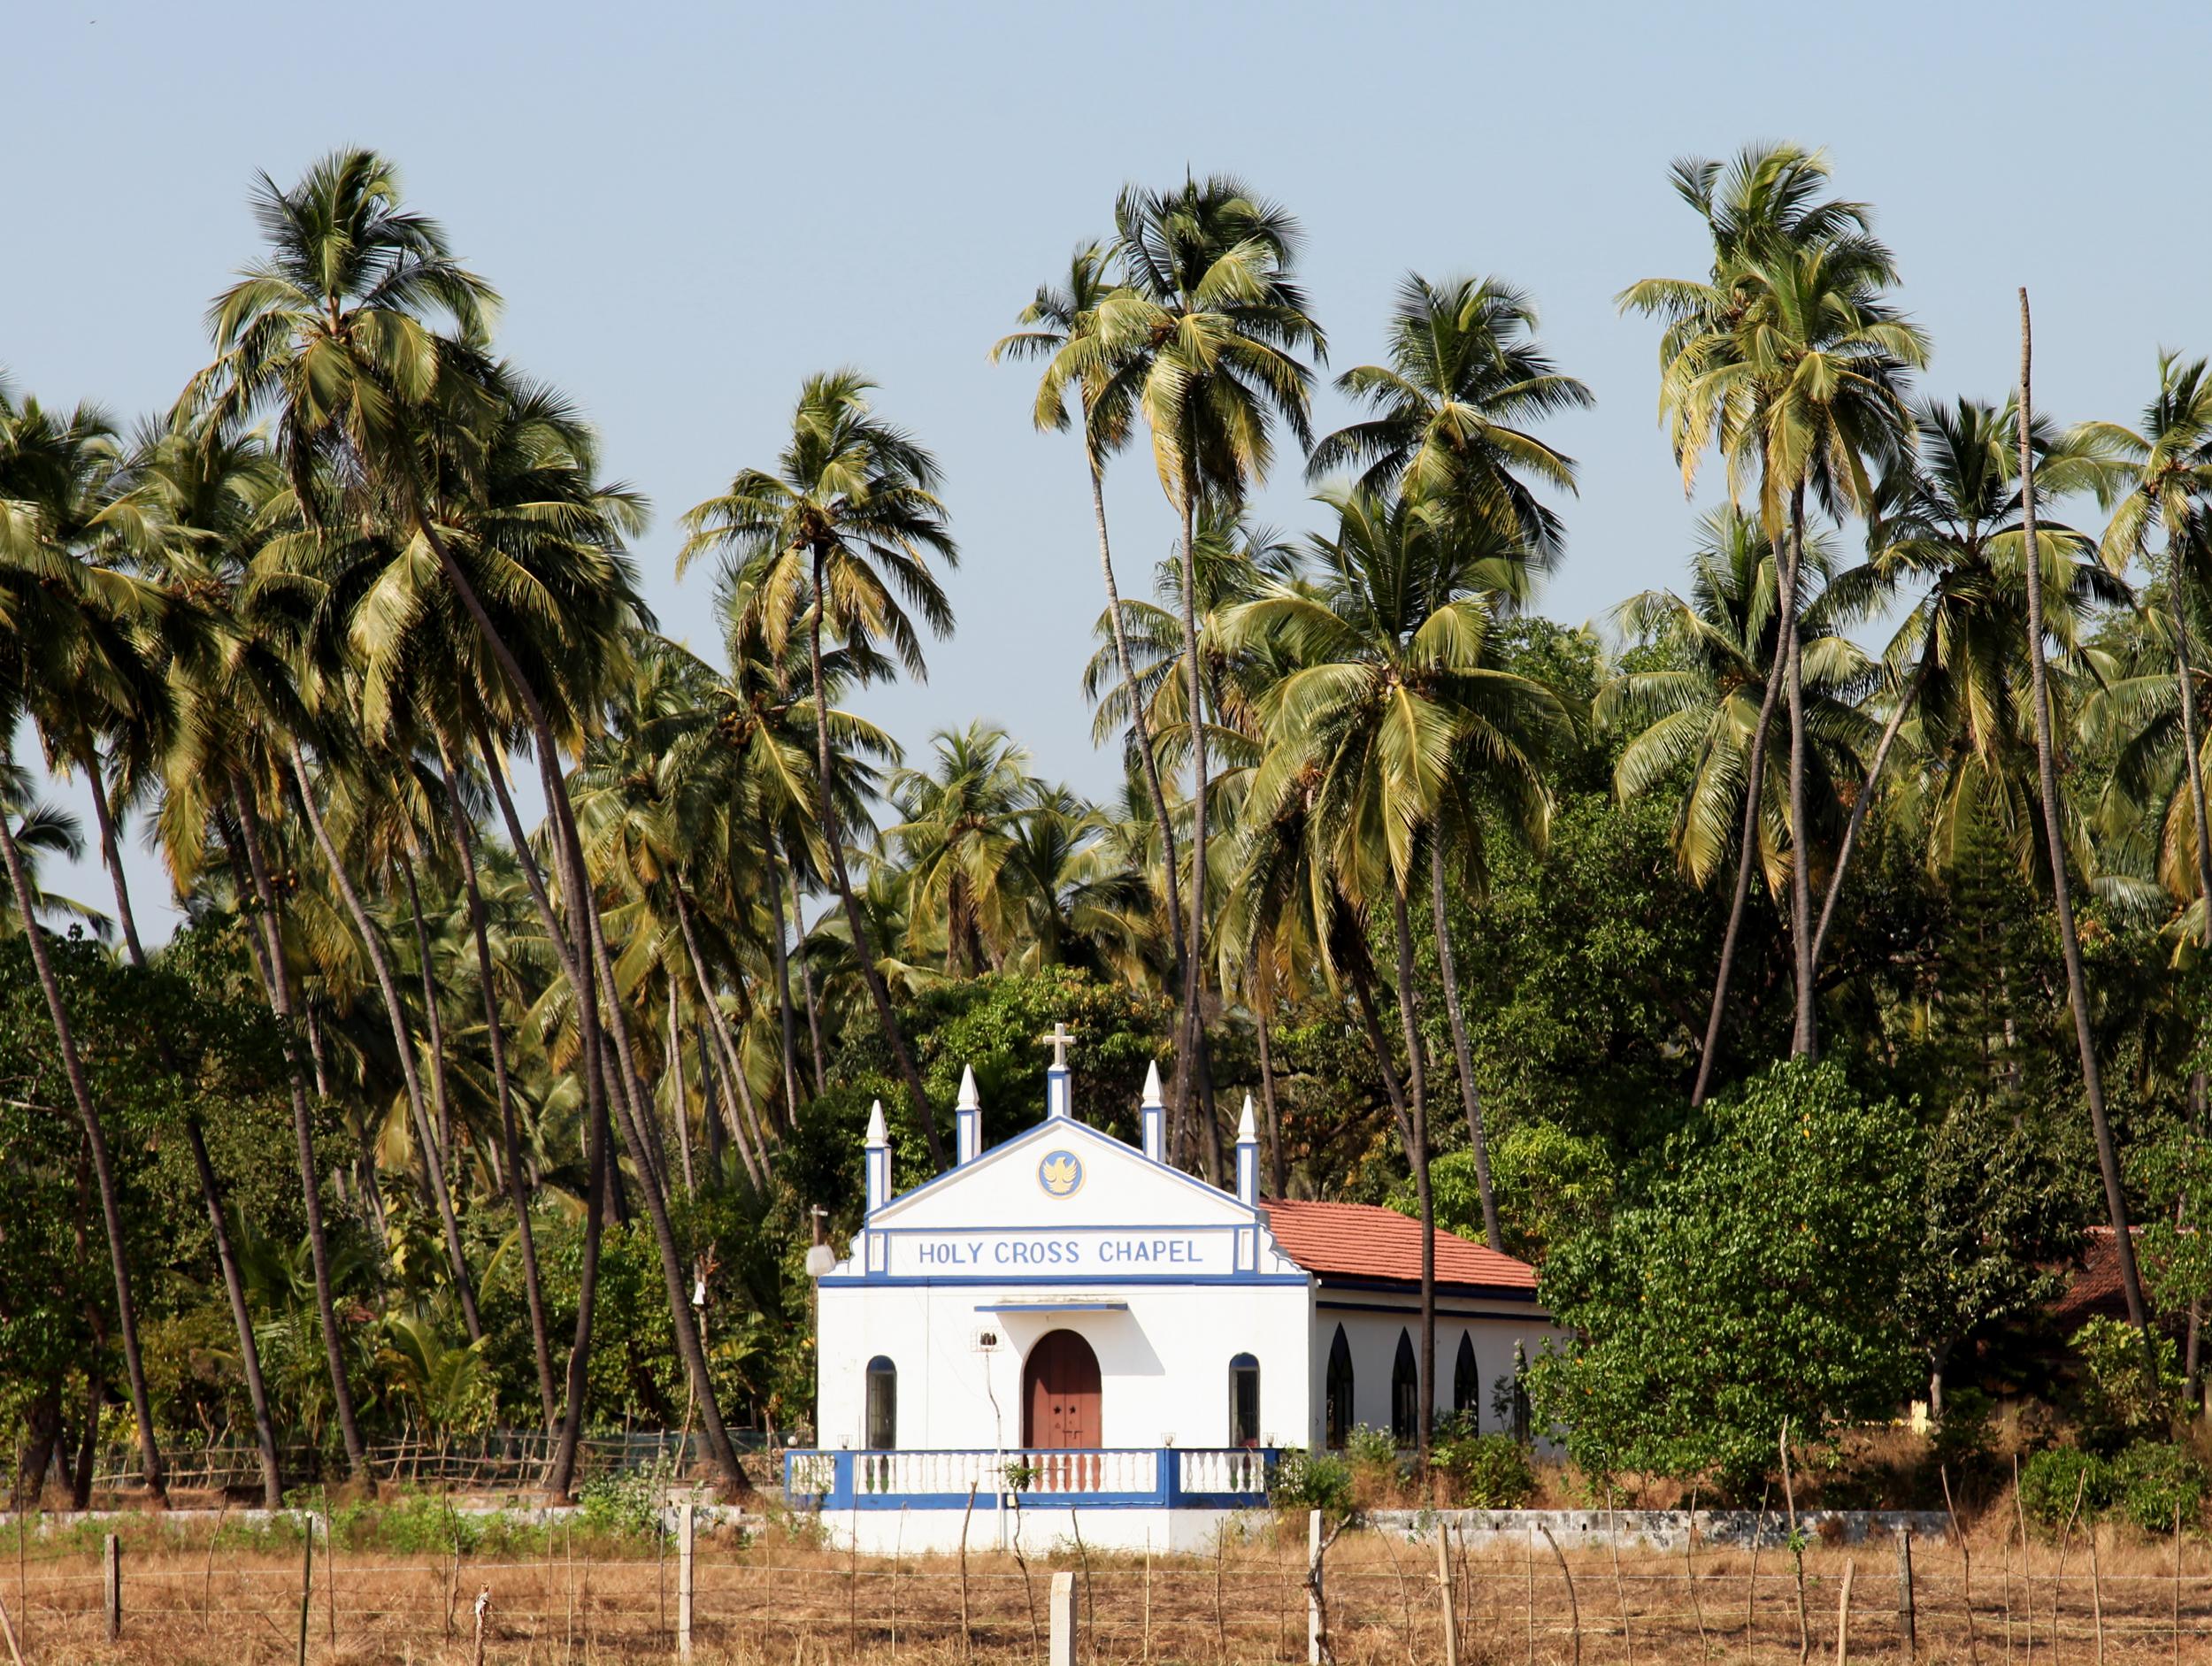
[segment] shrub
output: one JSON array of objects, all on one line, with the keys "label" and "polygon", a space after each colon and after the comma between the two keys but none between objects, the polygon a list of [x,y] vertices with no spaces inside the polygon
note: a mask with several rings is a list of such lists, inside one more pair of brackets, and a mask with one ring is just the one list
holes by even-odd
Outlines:
[{"label": "shrub", "polygon": [[1986,1460],[1993,1450],[1994,1436],[1992,1421],[1993,1402],[1985,1393],[1970,1387],[1960,1387],[1947,1393],[1942,1416],[1934,1431],[1931,1453],[1939,1464],[1948,1467],[1955,1479],[1966,1470]]},{"label": "shrub", "polygon": [[2019,1484],[2022,1507],[2046,1526],[2062,1525],[2073,1510],[2078,1495],[2084,1516],[2099,1513],[2110,1501],[2113,1478],[2111,1463],[2096,1455],[2075,1447],[2055,1447],[2034,1454],[2021,1467]]},{"label": "shrub", "polygon": [[1343,1454],[1354,1471],[1379,1471],[1394,1473],[1398,1468],[1399,1455],[1396,1441],[1388,1432],[1361,1424],[1354,1427],[1348,1435]]},{"label": "shrub", "polygon": [[2084,1431],[2110,1451],[2133,1433],[2165,1432],[2184,1383],[2173,1339],[2160,1334],[2152,1338],[2147,1354],[2143,1331],[2116,1319],[2099,1316],[2089,1320],[2069,1340],[2085,1370],[2082,1391]]},{"label": "shrub", "polygon": [[2206,1469],[2193,1451],[2184,1446],[2142,1440],[2126,1447],[2110,1464],[2111,1490],[2120,1512],[2146,1532],[2171,1532],[2177,1511],[2182,1523],[2194,1523],[2202,1509],[2208,1482]]},{"label": "shrub", "polygon": [[1352,1504],[1352,1478],[1349,1464],[1334,1452],[1312,1453],[1293,1447],[1280,1453],[1270,1486],[1270,1502],[1276,1509],[1286,1510],[1321,1510],[1334,1516],[1348,1514]]},{"label": "shrub", "polygon": [[606,1476],[586,1483],[578,1492],[580,1520],[588,1532],[615,1538],[657,1536],[664,1529],[661,1513],[667,1489],[664,1478],[655,1474],[642,1472]]},{"label": "shrub", "polygon": [[1432,1449],[1434,1463],[1452,1480],[1460,1506],[1471,1508],[1516,1509],[1525,1505],[1536,1492],[1536,1481],[1525,1447],[1505,1433],[1455,1435],[1440,1439]]}]

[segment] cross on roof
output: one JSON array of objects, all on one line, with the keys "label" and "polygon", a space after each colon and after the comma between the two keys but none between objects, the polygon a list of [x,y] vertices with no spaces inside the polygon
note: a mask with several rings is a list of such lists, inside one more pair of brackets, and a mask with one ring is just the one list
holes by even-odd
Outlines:
[{"label": "cross on roof", "polygon": [[1040,1044],[1049,1044],[1055,1048],[1054,1068],[1064,1070],[1067,1068],[1067,1046],[1072,1039],[1064,1020],[1056,1022],[1053,1032],[1038,1039]]}]

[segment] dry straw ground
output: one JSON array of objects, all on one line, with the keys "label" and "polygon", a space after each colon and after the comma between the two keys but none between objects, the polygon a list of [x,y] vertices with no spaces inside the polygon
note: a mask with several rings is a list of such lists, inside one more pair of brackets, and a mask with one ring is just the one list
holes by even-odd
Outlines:
[{"label": "dry straw ground", "polygon": [[[1787,1551],[1681,1550],[1588,1547],[1556,1555],[1547,1542],[1450,1550],[1450,1588],[1463,1666],[1593,1666],[1836,1658],[1839,1601],[1850,1570],[1849,1656],[2021,1666],[2212,1660],[2212,1546],[2193,1538],[2180,1548],[2114,1533],[2021,1547],[1986,1519],[1968,1542],[1916,1541],[1914,1637],[1903,1626],[1895,1545],[1810,1546],[1803,1558],[1801,1644],[1798,1568]],[[957,1557],[856,1558],[772,1533],[743,1544],[730,1532],[701,1534],[696,1568],[695,1661],[786,1666],[958,1666],[1041,1659],[1050,1570],[1077,1569],[1087,1661],[1111,1663],[1294,1662],[1305,1658],[1304,1534],[1258,1524],[1210,1556],[1158,1559],[1068,1552],[1024,1565],[999,1553]],[[473,1662],[475,1599],[488,1593],[482,1661],[548,1666],[673,1659],[677,1616],[676,1555],[556,1539],[549,1554],[515,1558],[319,1552],[307,1603],[307,1659],[319,1662]],[[106,1641],[100,1554],[83,1542],[12,1544],[0,1584],[27,1662],[285,1662],[297,1658],[303,1573],[297,1548],[138,1533],[124,1554],[121,1640]],[[1325,1583],[1333,1654],[1346,1666],[1431,1666],[1445,1660],[1437,1547],[1349,1532],[1329,1550]]]}]

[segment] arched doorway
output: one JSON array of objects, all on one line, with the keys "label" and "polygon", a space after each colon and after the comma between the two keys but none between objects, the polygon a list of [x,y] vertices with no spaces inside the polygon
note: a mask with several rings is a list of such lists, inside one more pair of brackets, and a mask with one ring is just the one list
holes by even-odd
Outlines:
[{"label": "arched doorway", "polygon": [[1066,1329],[1048,1332],[1031,1349],[1024,1364],[1024,1445],[1031,1448],[1094,1448],[1102,1446],[1101,1374],[1096,1355],[1082,1336]]}]

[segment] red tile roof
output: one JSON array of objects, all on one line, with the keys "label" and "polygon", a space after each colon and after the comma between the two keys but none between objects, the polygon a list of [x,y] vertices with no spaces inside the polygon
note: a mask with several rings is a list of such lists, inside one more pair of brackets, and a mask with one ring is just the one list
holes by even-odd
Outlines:
[{"label": "red tile roof", "polygon": [[[1262,1202],[1277,1243],[1300,1267],[1325,1278],[1344,1278],[1417,1285],[1420,1274],[1420,1232],[1417,1221],[1394,1210],[1376,1206],[1325,1202],[1270,1201]],[[1529,1264],[1440,1230],[1435,1233],[1436,1278],[1440,1286],[1533,1293],[1537,1275]]]}]

